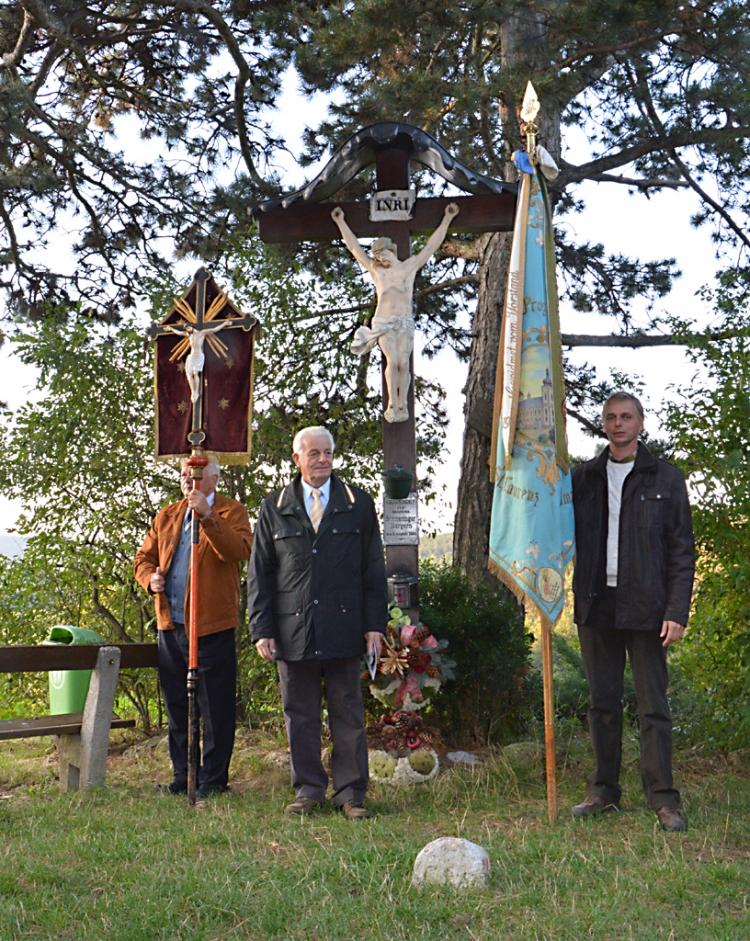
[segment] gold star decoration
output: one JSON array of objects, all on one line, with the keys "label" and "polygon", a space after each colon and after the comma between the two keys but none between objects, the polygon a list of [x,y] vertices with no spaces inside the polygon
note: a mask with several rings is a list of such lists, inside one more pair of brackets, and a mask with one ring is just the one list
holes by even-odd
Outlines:
[{"label": "gold star decoration", "polygon": [[225,361],[227,368],[232,369],[235,364],[235,363],[234,359],[230,356],[226,356]]},{"label": "gold star decoration", "polygon": [[184,361],[182,361],[178,363],[177,367],[177,371],[180,373],[184,374],[185,372],[185,365]]},{"label": "gold star decoration", "polygon": [[223,410],[227,409],[229,407],[229,403],[228,399],[224,398],[221,398],[218,403],[218,407]]},{"label": "gold star decoration", "polygon": [[187,402],[183,401],[180,401],[177,406],[177,408],[180,412],[184,414],[188,410],[188,406]]},{"label": "gold star decoration", "polygon": [[387,641],[389,640],[383,640],[383,654],[379,661],[379,669],[384,675],[404,676],[409,667],[408,655],[408,651],[396,648]]}]

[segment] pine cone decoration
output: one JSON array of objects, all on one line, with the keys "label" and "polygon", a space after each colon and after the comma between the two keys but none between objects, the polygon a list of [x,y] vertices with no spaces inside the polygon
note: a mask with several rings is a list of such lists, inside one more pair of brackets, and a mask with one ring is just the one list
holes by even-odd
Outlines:
[{"label": "pine cone decoration", "polygon": [[440,734],[434,729],[430,727],[423,727],[419,733],[423,746],[438,751],[442,746],[442,740]]},{"label": "pine cone decoration", "polygon": [[396,729],[400,732],[405,732],[413,727],[413,717],[408,713],[403,711],[396,713],[394,722]]},{"label": "pine cone decoration", "polygon": [[433,666],[427,666],[426,671],[429,676],[433,678],[439,678],[441,675],[441,671],[439,667]]},{"label": "pine cone decoration", "polygon": [[416,634],[416,641],[420,644],[429,636],[430,630],[425,627],[421,627]]}]

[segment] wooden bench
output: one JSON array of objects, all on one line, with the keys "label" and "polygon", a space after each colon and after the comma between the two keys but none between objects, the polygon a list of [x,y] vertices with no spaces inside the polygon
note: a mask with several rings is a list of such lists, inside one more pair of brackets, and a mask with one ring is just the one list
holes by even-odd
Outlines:
[{"label": "wooden bench", "polygon": [[58,750],[60,791],[67,792],[83,787],[104,787],[106,775],[106,762],[111,728],[134,727],[134,720],[119,719],[113,712],[119,669],[154,667],[158,665],[157,644],[102,645],[64,645],[0,647],[0,673],[45,672],[68,670],[93,670],[84,710],[80,713],[0,721],[0,740],[51,735],[55,737]]}]

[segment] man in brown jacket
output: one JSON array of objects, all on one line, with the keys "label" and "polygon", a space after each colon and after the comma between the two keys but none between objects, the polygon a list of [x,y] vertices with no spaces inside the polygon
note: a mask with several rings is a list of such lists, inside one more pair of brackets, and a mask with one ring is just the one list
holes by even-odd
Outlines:
[{"label": "man in brown jacket", "polygon": [[188,643],[185,626],[190,600],[189,568],[190,550],[190,521],[194,512],[200,519],[199,568],[200,586],[198,620],[199,650],[198,709],[203,722],[202,762],[198,772],[198,798],[226,791],[235,730],[236,651],[235,636],[239,613],[240,582],[239,563],[251,555],[252,534],[246,509],[240,503],[215,493],[221,468],[213,462],[205,468],[200,490],[194,490],[188,469],[183,461],[180,484],[185,499],[161,509],[135,559],[135,578],[154,597],[158,631],[159,676],[168,719],[169,745],[174,774],[172,782],[159,788],[171,794],[187,791],[187,736],[188,732],[187,681]]}]

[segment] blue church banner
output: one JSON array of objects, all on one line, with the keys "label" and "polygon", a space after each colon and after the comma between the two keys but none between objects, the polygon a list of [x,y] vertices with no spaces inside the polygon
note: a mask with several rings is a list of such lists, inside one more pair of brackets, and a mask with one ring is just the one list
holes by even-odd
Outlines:
[{"label": "blue church banner", "polygon": [[512,246],[497,371],[490,475],[494,482],[489,567],[526,605],[533,604],[549,625],[554,625],[562,612],[564,597],[564,574],[575,553],[573,508],[565,426],[564,391],[551,211],[544,177],[539,171],[540,164],[548,176],[557,171],[550,156],[539,146],[533,157],[518,151],[515,161],[522,173]]}]

